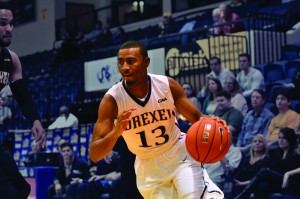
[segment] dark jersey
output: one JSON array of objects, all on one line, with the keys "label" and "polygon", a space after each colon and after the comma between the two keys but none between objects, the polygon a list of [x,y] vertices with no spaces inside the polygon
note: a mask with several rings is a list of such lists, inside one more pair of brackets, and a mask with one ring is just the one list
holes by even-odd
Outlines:
[{"label": "dark jersey", "polygon": [[9,79],[13,69],[13,63],[12,58],[10,54],[8,49],[7,48],[3,48],[0,54],[0,92],[8,83],[9,85]]}]

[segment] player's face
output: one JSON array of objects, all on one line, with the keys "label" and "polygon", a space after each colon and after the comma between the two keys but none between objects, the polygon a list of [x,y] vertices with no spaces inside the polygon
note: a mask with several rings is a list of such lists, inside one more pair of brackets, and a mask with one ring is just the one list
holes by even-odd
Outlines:
[{"label": "player's face", "polygon": [[6,47],[10,45],[12,37],[13,23],[13,16],[11,11],[10,10],[2,9],[0,11],[0,47]]},{"label": "player's face", "polygon": [[132,85],[138,83],[140,79],[145,79],[147,76],[147,68],[149,64],[150,60],[149,57],[143,57],[140,53],[140,49],[138,48],[130,48],[126,49],[123,49],[119,50],[118,55],[118,67],[121,74],[127,85]]}]

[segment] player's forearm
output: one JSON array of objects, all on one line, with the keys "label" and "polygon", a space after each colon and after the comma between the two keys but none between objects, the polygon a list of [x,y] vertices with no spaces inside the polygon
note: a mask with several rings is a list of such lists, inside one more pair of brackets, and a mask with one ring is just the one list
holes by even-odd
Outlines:
[{"label": "player's forearm", "polygon": [[103,137],[93,137],[91,142],[90,145],[90,158],[94,163],[98,162],[102,159],[108,155],[113,148],[119,137],[116,133],[115,134],[113,129],[112,131],[105,136]]}]

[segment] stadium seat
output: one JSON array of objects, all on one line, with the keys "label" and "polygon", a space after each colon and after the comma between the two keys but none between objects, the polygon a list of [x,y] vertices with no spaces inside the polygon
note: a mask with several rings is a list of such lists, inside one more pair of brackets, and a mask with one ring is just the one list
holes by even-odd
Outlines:
[{"label": "stadium seat", "polygon": [[285,78],[284,73],[284,69],[282,65],[281,64],[271,63],[272,64],[268,64],[263,67],[263,71],[264,77],[266,84],[267,85],[271,83],[279,82]]},{"label": "stadium seat", "polygon": [[300,70],[300,60],[292,60],[294,61],[290,61],[285,64],[285,73],[286,79],[288,82],[292,82],[292,79],[295,73],[299,68]]}]

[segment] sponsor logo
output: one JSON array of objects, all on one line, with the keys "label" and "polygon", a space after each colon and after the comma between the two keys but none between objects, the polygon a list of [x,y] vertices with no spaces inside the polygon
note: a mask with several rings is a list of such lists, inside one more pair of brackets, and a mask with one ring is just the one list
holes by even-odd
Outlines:
[{"label": "sponsor logo", "polygon": [[159,99],[158,102],[159,103],[166,101],[167,101],[167,98],[161,98],[163,99]]}]

